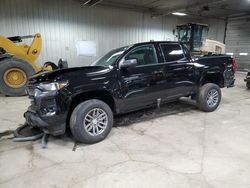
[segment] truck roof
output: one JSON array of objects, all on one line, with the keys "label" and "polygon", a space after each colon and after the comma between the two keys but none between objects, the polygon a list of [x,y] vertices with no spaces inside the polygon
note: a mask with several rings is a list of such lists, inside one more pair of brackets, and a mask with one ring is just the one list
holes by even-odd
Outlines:
[{"label": "truck roof", "polygon": [[176,41],[148,41],[150,42],[145,42],[135,43],[132,45],[138,45],[151,44],[165,43],[174,44],[182,44],[180,42]]}]

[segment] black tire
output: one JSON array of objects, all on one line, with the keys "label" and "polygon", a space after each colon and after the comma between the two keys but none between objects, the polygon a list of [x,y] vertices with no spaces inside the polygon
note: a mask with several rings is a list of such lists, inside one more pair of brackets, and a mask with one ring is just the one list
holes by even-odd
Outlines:
[{"label": "black tire", "polygon": [[[106,138],[106,137],[110,132],[112,128],[113,124],[113,115],[112,111],[108,105],[102,101],[93,99],[92,100],[88,100],[79,104],[74,110],[71,116],[70,121],[70,128],[73,135],[76,140],[83,143],[88,144],[93,144],[101,141]],[[91,112],[94,109],[98,109],[96,108],[103,110],[106,114],[107,120],[107,124],[105,128],[101,134],[95,135],[90,135],[90,134],[86,129],[83,122],[85,122],[85,117],[87,117],[87,114]],[[94,129],[89,129],[92,130]]]},{"label": "black tire", "polygon": [[247,82],[246,85],[247,88],[250,89],[250,83]]},{"label": "black tire", "polygon": [[[0,92],[8,96],[20,96],[25,94],[25,91],[28,78],[35,73],[35,71],[32,66],[28,63],[20,59],[12,58],[7,58],[0,61]],[[6,84],[6,83],[4,80],[4,76],[5,72],[12,68],[16,68],[22,70],[25,74],[27,79],[26,80],[25,84],[17,88],[12,87]]]},{"label": "black tire", "polygon": [[[198,104],[199,109],[205,112],[211,112],[215,110],[216,110],[220,103],[221,99],[221,90],[219,86],[215,84],[211,83],[206,83],[208,84],[203,85],[199,90],[197,101],[197,106]],[[217,99],[211,100],[214,102],[210,102],[212,101],[208,99],[209,94],[210,94],[213,93],[217,96]]]}]

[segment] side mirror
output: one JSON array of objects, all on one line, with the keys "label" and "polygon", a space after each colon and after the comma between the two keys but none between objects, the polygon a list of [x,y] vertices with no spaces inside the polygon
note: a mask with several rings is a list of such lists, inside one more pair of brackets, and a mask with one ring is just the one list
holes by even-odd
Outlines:
[{"label": "side mirror", "polygon": [[130,60],[125,60],[120,63],[120,68],[126,68],[133,67],[137,65],[137,59],[128,59]]},{"label": "side mirror", "polygon": [[58,66],[59,69],[63,69],[66,68],[64,69],[68,68],[68,64],[66,60],[62,59],[59,59]]}]

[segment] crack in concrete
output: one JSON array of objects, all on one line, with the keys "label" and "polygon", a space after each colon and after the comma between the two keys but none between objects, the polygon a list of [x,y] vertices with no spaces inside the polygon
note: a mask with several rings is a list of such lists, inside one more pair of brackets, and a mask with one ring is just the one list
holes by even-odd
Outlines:
[{"label": "crack in concrete", "polygon": [[202,144],[201,142],[202,148],[202,153],[200,167],[200,171],[199,173],[202,177],[205,184],[210,187],[213,188],[213,186],[208,183],[207,178],[204,174],[204,162],[206,154],[206,139],[207,123],[206,121],[207,115],[208,114],[204,114],[203,119],[203,125],[204,129],[203,127]]},{"label": "crack in concrete", "polygon": [[[156,136],[152,135],[146,134],[146,132],[148,128],[145,128],[145,129],[141,131],[142,130],[137,130],[132,127],[128,129],[131,130],[137,134],[141,135],[142,136],[146,136],[153,139],[154,140],[155,140],[160,144],[170,144],[166,142],[160,138]],[[184,155],[188,155],[190,151],[191,150],[189,150],[185,152],[183,152],[172,146],[172,149],[179,153],[179,154]],[[150,125],[148,127],[152,128],[153,124],[155,121],[156,120],[152,120]],[[144,151],[142,150],[133,150],[136,151]],[[163,153],[169,153],[167,152],[160,152]],[[158,150],[157,152],[159,153]]]},{"label": "crack in concrete", "polygon": [[204,163],[206,148],[206,128],[207,130],[206,125],[206,118],[207,114],[205,114],[203,118],[203,124],[204,128],[203,130],[202,141],[201,146],[202,144],[202,153],[201,160],[200,169],[200,173],[203,174],[204,168]]},{"label": "crack in concrete", "polygon": [[149,124],[148,127],[146,127],[145,126],[143,130],[135,129],[135,127],[133,126],[128,126],[127,128],[132,131],[141,136],[144,136],[146,131],[149,129],[147,128],[149,127],[153,127],[152,126],[155,121],[155,119],[151,119],[153,120],[150,120],[150,126]]},{"label": "crack in concrete", "polygon": [[[77,185],[87,181],[90,179],[94,178],[101,175],[109,173],[113,173],[113,171],[109,169],[115,168],[114,167],[122,165],[129,162],[138,162],[140,161],[130,160],[131,159],[127,160],[113,164],[110,166],[109,166],[104,170],[100,172],[92,174],[92,175],[85,178],[83,180],[75,181],[74,184],[72,184],[69,186],[68,187],[76,186]],[[151,169],[156,167],[157,166],[152,166],[154,167],[151,167],[139,170],[134,170],[133,172],[143,171],[144,172]],[[97,171],[96,169],[95,171]]]},{"label": "crack in concrete", "polygon": [[0,120],[1,120],[13,123],[19,124],[21,122],[19,122],[12,120],[4,118],[0,118]]},{"label": "crack in concrete", "polygon": [[129,160],[133,160],[129,153],[130,152],[128,152],[120,147],[120,146],[111,139],[110,138],[110,142],[118,148],[118,150],[122,151],[125,155],[126,154],[129,159]]},{"label": "crack in concrete", "polygon": [[34,165],[34,163],[35,155],[33,143],[31,143],[28,145],[24,147],[29,150],[30,154],[30,159],[29,157],[28,164],[29,168],[33,170],[33,169],[37,167]]},{"label": "crack in concrete", "polygon": [[176,172],[174,173],[187,174],[200,174],[200,171],[196,173],[188,173],[177,171],[170,169],[166,169],[168,168],[163,167],[159,164],[151,161],[138,160],[134,159],[126,149],[122,149],[120,146],[110,139],[110,140],[117,148],[128,156],[129,160],[130,161],[137,162],[141,162],[149,164],[153,164],[161,168],[163,168],[169,171]]},{"label": "crack in concrete", "polygon": [[[1,150],[0,149],[0,153],[8,152],[14,150],[24,148],[26,147],[26,144],[21,146],[20,145],[12,148],[11,149]],[[9,140],[7,138],[6,139],[2,139],[1,141],[5,140]]]},{"label": "crack in concrete", "polygon": [[63,161],[59,162],[57,162],[45,167],[39,168],[40,169],[36,168],[38,169],[32,169],[22,173],[23,174],[17,174],[13,176],[8,179],[1,182],[0,181],[0,185],[7,183],[11,181],[13,181],[13,179],[17,179],[21,178],[34,171],[39,170],[43,170],[48,169],[52,167],[59,166],[61,165]]}]

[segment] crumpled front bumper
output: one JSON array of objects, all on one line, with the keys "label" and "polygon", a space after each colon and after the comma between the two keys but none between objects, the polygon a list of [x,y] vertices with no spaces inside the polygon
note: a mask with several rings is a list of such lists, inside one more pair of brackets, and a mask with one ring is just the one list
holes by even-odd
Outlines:
[{"label": "crumpled front bumper", "polygon": [[28,125],[42,129],[45,133],[50,134],[55,136],[64,134],[66,129],[66,125],[68,109],[68,98],[65,94],[65,93],[58,91],[47,92],[43,92],[38,89],[34,89],[31,96],[30,93],[32,92],[28,92],[31,99],[31,107],[30,105],[28,109],[24,114],[24,116]]},{"label": "crumpled front bumper", "polygon": [[65,133],[66,122],[62,122],[59,118],[55,117],[51,117],[43,119],[44,118],[39,117],[39,115],[35,113],[30,111],[26,111],[24,114],[24,116],[26,120],[27,124],[33,127],[37,127],[43,130],[45,133],[55,135],[53,136],[61,135]]}]

